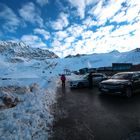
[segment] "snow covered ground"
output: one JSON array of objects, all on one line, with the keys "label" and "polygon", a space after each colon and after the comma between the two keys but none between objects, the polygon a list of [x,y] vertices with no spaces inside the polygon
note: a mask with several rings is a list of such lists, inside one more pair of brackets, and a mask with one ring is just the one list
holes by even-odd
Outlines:
[{"label": "snow covered ground", "polygon": [[[32,140],[30,139],[38,140],[43,140],[48,138],[49,126],[51,126],[53,119],[53,115],[52,117],[50,107],[55,101],[55,96],[56,92],[55,91],[57,86],[58,78],[56,74],[56,76],[52,75],[50,71],[44,69],[49,65],[44,66],[44,62],[35,61],[31,61],[23,63],[12,63],[4,62],[1,58],[0,85],[0,140]],[[49,70],[53,70],[50,67]]]},{"label": "snow covered ground", "polygon": [[[12,61],[1,55],[0,56],[0,140],[47,140],[48,136],[49,129],[51,125],[53,120],[53,115],[52,117],[50,107],[55,101],[56,93],[56,89],[59,84],[59,74],[64,73],[64,69],[68,69],[71,71],[78,70],[85,67],[92,68],[106,66],[111,66],[113,62],[127,62],[131,63],[136,64],[140,63],[140,51],[136,51],[128,52],[124,53],[123,55],[115,51],[107,54],[96,54],[87,56],[83,56],[71,58],[61,59],[56,58],[54,59],[40,60],[21,58],[17,58],[23,61],[17,61],[17,59],[13,58]],[[67,80],[68,80],[80,77],[73,74],[72,76],[67,76]]]},{"label": "snow covered ground", "polygon": [[[51,112],[50,107],[55,101],[57,85],[58,87],[60,83],[59,74],[63,74],[65,67],[65,63],[61,63],[59,59],[52,59],[54,60],[49,59],[45,61],[37,60],[26,60],[22,62],[9,62],[6,58],[0,57],[0,96],[0,140],[32,140],[30,139],[37,140],[47,140],[53,119]],[[73,75],[67,76],[67,80],[70,80],[72,78],[76,78],[79,76]]]}]

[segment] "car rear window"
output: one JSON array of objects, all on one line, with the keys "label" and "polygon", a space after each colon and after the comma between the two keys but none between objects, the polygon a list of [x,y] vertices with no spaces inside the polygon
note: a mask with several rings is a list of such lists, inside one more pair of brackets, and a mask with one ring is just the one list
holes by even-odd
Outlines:
[{"label": "car rear window", "polygon": [[132,78],[132,74],[116,74],[111,77],[113,79],[131,79]]}]

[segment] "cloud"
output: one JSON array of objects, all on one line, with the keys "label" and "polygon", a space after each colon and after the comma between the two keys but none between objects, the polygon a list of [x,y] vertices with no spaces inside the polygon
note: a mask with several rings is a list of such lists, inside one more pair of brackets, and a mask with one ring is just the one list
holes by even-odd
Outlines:
[{"label": "cloud", "polygon": [[47,0],[36,0],[37,3],[41,6],[43,6],[49,3],[49,1]]},{"label": "cloud", "polygon": [[114,21],[119,23],[120,22],[124,22],[125,21],[130,22],[134,20],[134,19],[138,17],[139,13],[140,9],[139,11],[140,7],[139,9],[140,5],[140,3],[137,1],[129,1],[128,0],[127,5],[129,5],[127,8],[125,7],[121,9],[121,13],[120,11],[117,15],[115,15],[111,21]]},{"label": "cloud", "polygon": [[[139,47],[139,40],[138,36],[140,35],[140,28],[139,23],[136,23],[132,25],[131,24],[129,25],[121,26],[115,30],[111,31],[114,27],[112,26],[106,26],[99,29],[94,34],[89,40],[91,40],[93,42],[93,46],[95,46],[94,52],[97,53],[103,53],[111,51],[115,49],[119,50],[121,52],[128,51],[133,49]],[[133,34],[130,33],[133,32]],[[87,40],[84,41],[87,42]],[[86,44],[85,45],[86,47]]]},{"label": "cloud", "polygon": [[100,1],[89,10],[91,11],[88,11],[89,14],[97,16],[99,15],[102,9],[103,1]]},{"label": "cloud", "polygon": [[55,54],[56,54],[60,57],[64,57],[70,54],[73,54],[74,50],[74,48],[69,46],[71,46],[71,43],[66,42],[68,43],[61,43],[60,41],[56,40],[55,39],[53,43],[52,41],[52,46],[54,47],[49,50],[55,52]]},{"label": "cloud", "polygon": [[43,36],[44,38],[44,39],[48,40],[50,37],[50,33],[47,31],[43,29],[37,28],[35,30],[34,28],[34,33],[37,34],[39,34]]},{"label": "cloud", "polygon": [[108,5],[106,7],[102,7],[102,9],[98,15],[97,14],[99,22],[100,24],[104,24],[107,20],[111,18],[121,9],[122,5],[121,4],[122,0],[115,2],[113,1],[114,0],[110,1]]},{"label": "cloud", "polygon": [[21,40],[30,46],[34,48],[46,48],[47,47],[45,43],[41,40],[42,39],[37,36],[33,35],[23,35],[21,38]]},{"label": "cloud", "polygon": [[[53,51],[58,55],[61,57],[64,57],[70,54],[74,55],[78,53],[81,54],[101,53],[109,52],[116,49],[120,51],[121,52],[128,51],[133,49],[139,47],[140,26],[139,22],[135,22],[135,23],[123,26],[119,26],[115,29],[114,30],[115,26],[113,25],[103,26],[97,29],[95,33],[91,30],[82,30],[81,37],[82,35],[82,39],[81,40],[77,40],[74,36],[70,36],[66,37],[63,43],[60,41],[59,41],[56,39],[54,47],[52,50]],[[70,32],[72,32],[73,27],[68,27],[71,28],[66,30]],[[80,27],[83,28],[85,27]]]},{"label": "cloud", "polygon": [[83,22],[82,24],[86,26],[87,28],[90,27],[94,26],[98,26],[98,22],[94,20],[90,17],[87,17]]},{"label": "cloud", "polygon": [[81,36],[81,35],[86,28],[83,24],[83,27],[82,25],[74,24],[75,25],[71,25],[67,30],[67,31],[70,35],[76,37],[74,38]]},{"label": "cloud", "polygon": [[118,0],[120,1],[112,0],[108,1],[108,2],[103,0],[99,0],[101,1],[98,1],[98,3],[94,5],[93,6],[88,13],[96,18],[98,26],[99,25],[104,25],[107,21],[108,20],[109,20],[114,17],[118,12],[119,14],[119,11],[123,8],[122,3],[126,1],[127,0]]},{"label": "cloud", "polygon": [[4,30],[6,30],[10,32],[13,32],[17,30],[17,29],[20,25],[20,20],[18,16],[14,13],[12,9],[7,6],[3,4],[0,4],[0,10],[1,8],[0,13],[0,20],[1,18],[4,22],[3,26],[2,24],[1,26],[2,26]]},{"label": "cloud", "polygon": [[70,43],[74,42],[75,40],[76,39],[72,36],[73,37],[69,37],[65,39],[65,42]]},{"label": "cloud", "polygon": [[19,11],[20,16],[26,21],[32,23],[33,24],[37,24],[41,27],[43,27],[43,19],[41,18],[39,9],[36,8],[34,4],[35,3],[29,2],[24,5],[22,7]]},{"label": "cloud", "polygon": [[65,31],[59,31],[55,33],[55,38],[60,41],[61,41],[67,37],[68,37],[68,33]]},{"label": "cloud", "polygon": [[69,25],[68,16],[68,15],[62,12],[63,13],[60,13],[59,17],[56,21],[52,22],[51,23],[51,27],[55,30],[61,30]]},{"label": "cloud", "polygon": [[72,6],[77,8],[78,15],[78,17],[79,15],[82,20],[85,16],[86,5],[87,6],[89,6],[91,3],[93,5],[94,4],[98,1],[100,0],[68,0],[69,2]]},{"label": "cloud", "polygon": [[82,39],[87,39],[93,37],[91,36],[95,36],[94,35],[93,31],[89,30],[82,33]]}]

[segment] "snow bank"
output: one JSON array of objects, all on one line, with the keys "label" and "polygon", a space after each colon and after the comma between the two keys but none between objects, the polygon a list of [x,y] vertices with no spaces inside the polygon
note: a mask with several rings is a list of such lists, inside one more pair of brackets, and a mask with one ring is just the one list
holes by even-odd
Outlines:
[{"label": "snow bank", "polygon": [[[15,99],[17,97],[18,101],[17,105],[11,108],[1,108],[0,111],[0,139],[3,140],[12,140],[10,139],[17,140],[32,140],[30,139],[39,140],[47,140],[48,137],[49,127],[52,124],[53,118],[52,114],[51,116],[50,106],[55,100],[55,95],[56,83],[43,80],[39,81],[36,79],[32,79],[28,84],[27,80],[15,79],[16,82],[10,84],[10,80],[8,81],[5,80],[5,84],[1,82],[0,85],[1,86],[0,91],[0,103],[2,103],[2,96],[7,96],[7,95]],[[52,79],[52,81],[55,81],[55,79]],[[26,86],[24,85],[26,82]]]}]

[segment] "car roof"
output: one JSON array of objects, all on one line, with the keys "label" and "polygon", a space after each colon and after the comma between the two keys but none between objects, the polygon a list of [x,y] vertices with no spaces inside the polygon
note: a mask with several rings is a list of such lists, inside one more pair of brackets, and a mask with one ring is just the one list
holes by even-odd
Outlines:
[{"label": "car roof", "polygon": [[140,71],[133,71],[129,72],[120,72],[115,74],[130,74],[139,73],[140,75]]},{"label": "car roof", "polygon": [[103,73],[91,73],[94,75],[99,75],[97,74],[102,75],[106,75]]}]

